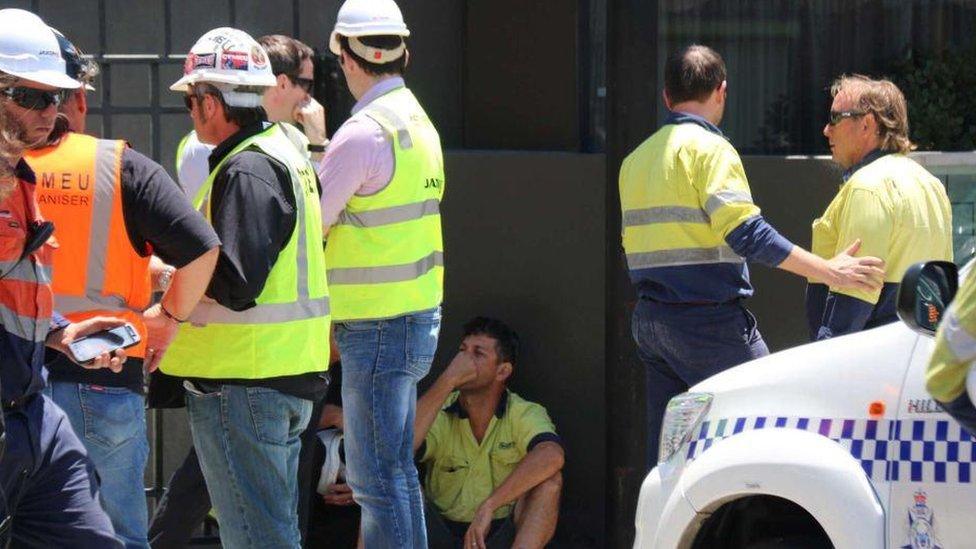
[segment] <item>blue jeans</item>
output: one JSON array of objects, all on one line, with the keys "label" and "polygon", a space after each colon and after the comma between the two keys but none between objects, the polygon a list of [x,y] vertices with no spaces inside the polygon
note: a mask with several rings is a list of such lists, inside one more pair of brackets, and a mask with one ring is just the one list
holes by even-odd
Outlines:
[{"label": "blue jeans", "polygon": [[362,511],[361,529],[365,546],[371,549],[402,548],[427,548],[423,498],[413,457],[413,426],[416,410],[417,384],[429,371],[437,345],[441,318],[439,309],[386,320],[336,323],[335,334],[342,360],[342,395],[344,411],[347,480]]},{"label": "blue jeans", "polygon": [[660,434],[664,413],[670,399],[702,381],[729,368],[768,354],[768,349],[759,332],[755,317],[739,302],[705,305],[667,304],[641,299],[635,307],[632,320],[632,334],[637,346],[639,355],[646,368],[646,379],[648,470],[657,463]]},{"label": "blue jeans", "polygon": [[187,391],[186,399],[193,440],[214,509],[219,520],[221,543],[228,548],[300,548],[297,507],[298,501],[297,477],[300,437],[311,416],[312,402],[268,388],[233,385],[221,385],[216,391],[203,394]]},{"label": "blue jeans", "polygon": [[84,444],[100,478],[100,502],[111,520],[117,536],[129,548],[147,548],[148,509],[144,489],[144,473],[149,451],[146,429],[145,406],[144,396],[122,387],[108,387],[81,383],[53,381],[45,388],[45,392],[66,414],[75,432]]},{"label": "blue jeans", "polygon": [[58,547],[105,549],[121,548],[122,544],[116,537],[110,520],[98,503],[98,485],[94,468],[64,412],[45,395],[37,394],[18,409],[3,412],[6,425],[6,444],[0,464],[0,485],[4,491],[0,502],[0,517],[11,515],[10,529],[0,532],[0,546],[44,549]]}]

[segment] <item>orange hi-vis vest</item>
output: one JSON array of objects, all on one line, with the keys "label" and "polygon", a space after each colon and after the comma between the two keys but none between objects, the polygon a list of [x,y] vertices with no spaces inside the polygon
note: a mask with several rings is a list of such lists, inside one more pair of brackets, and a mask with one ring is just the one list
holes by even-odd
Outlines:
[{"label": "orange hi-vis vest", "polygon": [[126,145],[124,141],[98,139],[84,134],[67,133],[56,145],[26,152],[25,158],[35,173],[37,200],[44,218],[54,222],[59,249],[54,255],[53,289],[55,296],[55,309],[70,320],[77,321],[101,315],[123,318],[135,326],[142,341],[126,351],[129,356],[141,358],[145,356],[146,330],[141,318],[141,312],[150,305],[152,290],[149,265],[150,255],[141,256],[133,247],[127,233],[122,210],[121,181],[121,155]]}]

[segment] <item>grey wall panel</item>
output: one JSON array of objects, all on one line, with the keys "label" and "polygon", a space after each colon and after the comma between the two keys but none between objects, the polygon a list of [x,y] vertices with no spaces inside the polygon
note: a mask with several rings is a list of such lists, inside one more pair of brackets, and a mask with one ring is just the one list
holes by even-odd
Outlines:
[{"label": "grey wall panel", "polygon": [[[169,89],[170,86],[181,78],[183,74],[182,63],[171,63],[167,64],[160,64],[159,69],[159,79],[158,86],[159,102],[161,106],[168,107],[178,107],[185,108],[183,98],[184,92],[176,92]],[[186,50],[189,51],[189,45]]]},{"label": "grey wall panel", "polygon": [[145,115],[116,115],[112,117],[112,125],[110,135],[105,135],[106,138],[119,139],[125,139],[135,149],[148,156],[152,156],[152,130],[149,116]]},{"label": "grey wall panel", "polygon": [[[755,201],[761,207],[766,218],[787,238],[809,250],[811,238],[811,225],[814,219],[820,216],[836,192],[841,182],[839,169],[828,159],[775,157],[745,157],[743,161]],[[759,265],[750,265],[752,280],[757,293],[747,304],[759,319],[759,327],[772,352],[809,341],[804,310],[805,280],[779,269],[772,269]]]},{"label": "grey wall panel", "polygon": [[255,38],[268,34],[283,34],[291,36],[295,36],[295,15],[294,2],[286,0],[279,0],[275,2],[269,2],[265,0],[235,0],[235,26],[249,33]]},{"label": "grey wall panel", "polygon": [[209,30],[223,26],[231,26],[229,6],[229,0],[208,0],[204,2],[197,0],[171,0],[171,30],[170,34],[171,54],[186,54],[199,37]]},{"label": "grey wall panel", "polygon": [[602,199],[604,156],[546,153],[449,152],[446,157],[447,188],[443,208],[446,262],[446,293],[440,347],[428,384],[440,373],[457,351],[462,323],[476,315],[493,315],[511,324],[520,334],[524,348],[510,386],[524,397],[547,407],[565,443],[567,454],[559,547],[600,546],[603,538],[605,441],[604,370],[604,211]]},{"label": "grey wall panel", "polygon": [[112,105],[120,107],[144,107],[150,102],[151,93],[150,66],[145,64],[114,64],[109,69],[111,74],[109,91]]},{"label": "grey wall panel", "polygon": [[[160,54],[164,48],[164,3],[157,0],[105,0],[106,54]],[[91,9],[95,9],[96,3],[90,2]]]},{"label": "grey wall panel", "polygon": [[177,145],[186,133],[193,129],[191,120],[188,114],[161,115],[161,152],[159,162],[175,179],[176,175],[175,166],[175,153]]},{"label": "grey wall panel", "polygon": [[341,2],[337,0],[299,0],[299,38],[310,46],[321,51],[326,51],[329,36],[334,26],[336,16]]},{"label": "grey wall panel", "polygon": [[443,145],[448,148],[459,148],[463,146],[462,80],[464,12],[464,3],[453,0],[406,0],[400,2],[405,20],[412,33],[408,43],[411,57],[407,72],[407,83],[418,97],[438,129]]},{"label": "grey wall panel", "polygon": [[63,0],[39,0],[38,5],[38,12],[45,22],[61,31],[79,48],[84,52],[90,54],[99,54],[100,44],[99,31],[100,27],[99,14],[96,2],[88,1],[74,2]]}]

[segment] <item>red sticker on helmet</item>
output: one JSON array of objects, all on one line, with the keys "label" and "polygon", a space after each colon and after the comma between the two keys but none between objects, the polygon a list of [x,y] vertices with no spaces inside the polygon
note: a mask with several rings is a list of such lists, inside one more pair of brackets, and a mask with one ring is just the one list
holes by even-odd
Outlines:
[{"label": "red sticker on helmet", "polygon": [[230,51],[224,51],[221,55],[221,69],[238,70],[248,70],[248,54],[244,52]]}]

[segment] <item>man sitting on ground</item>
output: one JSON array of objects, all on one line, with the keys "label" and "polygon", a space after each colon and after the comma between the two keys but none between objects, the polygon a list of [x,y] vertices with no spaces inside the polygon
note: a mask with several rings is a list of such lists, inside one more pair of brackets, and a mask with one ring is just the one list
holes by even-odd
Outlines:
[{"label": "man sitting on ground", "polygon": [[552,537],[557,523],[564,457],[562,444],[546,411],[541,405],[524,400],[506,387],[506,382],[512,374],[518,351],[518,338],[514,331],[498,320],[480,317],[466,323],[459,352],[450,364],[418,402],[413,443],[419,459],[425,466],[426,521],[430,546],[435,549],[443,547],[503,547],[532,548],[543,547]]}]

